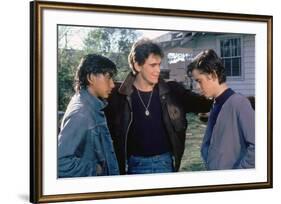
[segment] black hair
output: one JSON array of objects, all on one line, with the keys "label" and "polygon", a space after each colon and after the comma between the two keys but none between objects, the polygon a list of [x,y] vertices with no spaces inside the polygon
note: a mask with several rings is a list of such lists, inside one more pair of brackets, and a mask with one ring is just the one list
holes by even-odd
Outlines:
[{"label": "black hair", "polygon": [[216,75],[218,78],[219,84],[223,83],[226,81],[226,77],[225,68],[221,60],[217,55],[215,51],[211,49],[206,49],[198,54],[187,67],[187,74],[190,75],[194,69],[197,69],[201,73],[212,74],[216,74]]},{"label": "black hair", "polygon": [[93,54],[88,54],[82,58],[76,72],[75,79],[75,90],[77,93],[80,89],[85,88],[86,88],[88,84],[89,86],[88,77],[90,74],[106,74],[108,73],[112,78],[117,72],[116,65],[109,59],[105,57],[99,55]]},{"label": "black hair", "polygon": [[162,59],[164,55],[162,50],[160,46],[156,43],[146,38],[143,38],[134,43],[129,54],[128,59],[129,64],[134,74],[137,72],[134,66],[134,63],[139,63],[137,64],[142,65],[146,62],[145,61],[149,56],[150,54],[159,55]]}]

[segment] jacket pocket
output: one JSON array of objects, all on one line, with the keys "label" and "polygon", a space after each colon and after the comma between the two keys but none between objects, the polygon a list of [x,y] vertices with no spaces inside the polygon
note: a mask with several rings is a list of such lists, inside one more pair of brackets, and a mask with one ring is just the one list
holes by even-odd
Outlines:
[{"label": "jacket pocket", "polygon": [[171,122],[176,132],[178,132],[185,131],[187,127],[187,122],[185,117],[185,113],[181,109],[179,106],[172,104],[167,106],[170,119],[171,119]]}]

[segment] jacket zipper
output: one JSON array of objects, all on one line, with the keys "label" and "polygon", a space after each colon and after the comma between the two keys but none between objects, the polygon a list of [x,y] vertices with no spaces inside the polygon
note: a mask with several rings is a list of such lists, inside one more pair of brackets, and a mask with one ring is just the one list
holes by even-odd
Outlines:
[{"label": "jacket zipper", "polygon": [[[170,141],[172,150],[171,149],[173,163],[174,171],[176,168],[176,156],[173,144],[170,137],[171,137],[169,131],[166,129],[168,136],[168,137]],[[168,98],[164,95],[163,94],[160,98],[161,107],[162,113],[163,114],[165,108],[167,111],[169,116],[168,106],[167,108],[167,102],[166,98]],[[165,126],[165,122],[163,118],[163,122]]]},{"label": "jacket zipper", "polygon": [[129,122],[125,137],[125,171],[127,172],[128,169],[126,168],[128,167],[127,162],[127,143],[128,135],[130,128],[131,125],[133,120],[133,114],[131,105],[131,101],[129,97],[127,97],[128,102],[130,110],[131,110],[130,113],[130,122]]}]

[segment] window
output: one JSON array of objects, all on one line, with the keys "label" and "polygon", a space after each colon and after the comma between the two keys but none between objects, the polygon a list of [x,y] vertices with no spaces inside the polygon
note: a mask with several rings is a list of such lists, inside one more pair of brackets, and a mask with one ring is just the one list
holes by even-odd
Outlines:
[{"label": "window", "polygon": [[221,57],[223,63],[226,69],[226,75],[232,77],[238,77],[242,76],[241,69],[241,42],[240,38],[233,38],[231,39],[225,39],[220,41]]}]

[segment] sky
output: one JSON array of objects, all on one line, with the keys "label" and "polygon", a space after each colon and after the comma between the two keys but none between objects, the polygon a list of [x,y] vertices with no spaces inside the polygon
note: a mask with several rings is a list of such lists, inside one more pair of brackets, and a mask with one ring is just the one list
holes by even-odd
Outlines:
[{"label": "sky", "polygon": [[169,31],[163,31],[149,30],[138,30],[141,31],[143,35],[142,37],[147,37],[153,39],[168,32]]},{"label": "sky", "polygon": [[[94,28],[86,27],[79,27],[71,26],[69,31],[68,32],[67,38],[68,48],[78,49],[82,49],[83,45],[83,40],[86,36],[89,31]],[[136,30],[142,35],[139,37],[146,37],[152,39],[153,39],[168,32],[169,31],[165,31],[147,30]],[[59,41],[59,47],[64,47],[65,45],[66,39],[64,35]],[[60,28],[59,33],[63,33],[63,31],[60,26]]]}]

